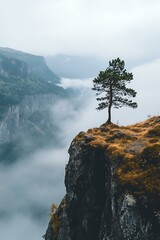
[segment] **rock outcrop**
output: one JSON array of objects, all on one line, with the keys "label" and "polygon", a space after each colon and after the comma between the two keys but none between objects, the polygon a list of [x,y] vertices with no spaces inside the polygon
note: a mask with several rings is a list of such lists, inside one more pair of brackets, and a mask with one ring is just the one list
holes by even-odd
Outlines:
[{"label": "rock outcrop", "polygon": [[123,128],[113,124],[103,124],[100,128],[90,129],[86,132],[80,132],[72,142],[69,151],[70,157],[69,162],[66,168],[65,184],[66,188],[66,195],[59,207],[52,215],[44,240],[160,240],[160,117],[154,117],[144,122]]}]

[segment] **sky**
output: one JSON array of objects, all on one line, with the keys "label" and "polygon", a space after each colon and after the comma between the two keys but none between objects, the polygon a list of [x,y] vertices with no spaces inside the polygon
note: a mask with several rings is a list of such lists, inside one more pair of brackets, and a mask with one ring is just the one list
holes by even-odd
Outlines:
[{"label": "sky", "polygon": [[[134,62],[134,66],[131,70],[134,76],[133,87],[138,93],[136,99],[138,105],[138,109],[132,109],[124,108],[117,110],[113,110],[113,122],[122,125],[132,124],[146,119],[148,115],[154,116],[160,114],[159,98],[160,78],[160,49],[159,45],[160,39],[160,0],[136,0],[132,1],[126,0],[20,0],[0,0],[0,47],[8,47],[40,55],[53,55],[59,53],[70,55],[91,56],[111,59],[119,56],[121,58],[130,63]],[[61,83],[65,88],[71,87],[83,89],[79,97],[79,101],[84,101],[84,107],[76,111],[71,102],[63,101],[53,107],[52,112],[56,114],[56,118],[63,130],[63,136],[60,137],[65,140],[64,148],[38,152],[25,161],[9,167],[8,169],[0,165],[0,182],[4,184],[0,186],[0,214],[3,215],[3,211],[7,212],[9,217],[0,219],[0,227],[3,240],[9,240],[12,232],[12,239],[16,240],[18,235],[18,239],[32,239],[39,240],[46,229],[49,217],[49,209],[50,205],[53,201],[58,203],[65,192],[64,187],[64,169],[68,159],[67,150],[72,139],[78,132],[89,128],[98,126],[105,122],[107,118],[107,111],[96,112],[95,108],[97,105],[94,94],[90,92],[92,85],[92,80],[68,79],[62,79]],[[45,223],[39,223],[30,213],[30,209],[37,204],[46,210],[48,209],[48,218]]]},{"label": "sky", "polygon": [[8,47],[42,55],[53,55],[58,53],[62,53],[72,55],[90,55],[106,57],[107,59],[114,58],[118,56],[128,61],[140,62],[153,60],[159,58],[160,52],[159,44],[160,36],[160,32],[159,28],[160,24],[160,0],[136,0],[132,1],[124,0],[49,0],[0,0],[0,46],[4,47]]}]

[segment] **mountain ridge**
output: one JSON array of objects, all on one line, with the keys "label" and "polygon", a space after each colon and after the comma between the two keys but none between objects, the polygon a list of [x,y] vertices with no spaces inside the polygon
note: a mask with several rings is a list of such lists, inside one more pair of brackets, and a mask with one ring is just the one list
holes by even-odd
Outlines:
[{"label": "mountain ridge", "polygon": [[52,93],[56,93],[60,95],[64,95],[64,89],[56,85],[59,78],[50,71],[45,62],[43,57],[36,56],[18,51],[12,49],[0,48],[0,99],[1,105],[17,104],[22,100],[25,95],[41,94]]},{"label": "mountain ridge", "polygon": [[43,56],[39,56],[29,53],[24,52],[17,50],[9,48],[4,48],[0,47],[0,54],[8,58],[16,59],[17,60],[27,63],[29,67],[31,72],[32,72],[39,77],[48,80],[46,81],[51,81],[55,83],[59,83],[60,78],[54,73],[52,72],[46,64],[45,59]]}]

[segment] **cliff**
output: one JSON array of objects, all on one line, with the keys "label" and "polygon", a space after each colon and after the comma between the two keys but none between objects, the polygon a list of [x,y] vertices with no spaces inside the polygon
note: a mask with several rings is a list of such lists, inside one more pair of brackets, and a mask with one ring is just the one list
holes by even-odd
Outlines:
[{"label": "cliff", "polygon": [[52,212],[50,222],[45,236],[45,240],[138,240],[160,240],[160,116],[159,116],[131,126],[122,127],[112,124],[104,124],[99,128],[90,129],[86,132],[80,132],[72,142],[69,151],[70,157],[68,165],[66,167],[65,183],[66,189],[66,195],[57,210]]},{"label": "cliff", "polygon": [[16,104],[3,108],[3,112],[1,112],[0,127],[0,145],[4,144],[8,142],[13,141],[17,138],[17,133],[22,126],[24,127],[25,124],[29,126],[29,125],[33,125],[30,123],[34,121],[31,121],[33,115],[39,112],[43,112],[47,110],[60,98],[58,95],[54,94],[47,94],[39,95],[41,94],[38,95],[24,96],[24,99],[18,104]]},{"label": "cliff", "polygon": [[54,117],[50,110],[51,106],[61,99],[65,98],[66,94],[63,88],[60,87],[55,84],[59,79],[47,66],[43,57],[37,56],[6,48],[0,48],[0,162],[5,162],[8,160],[12,162],[20,157],[24,157],[25,153],[30,153],[39,148],[52,144],[52,146],[57,143],[57,135],[58,128],[54,122]]}]

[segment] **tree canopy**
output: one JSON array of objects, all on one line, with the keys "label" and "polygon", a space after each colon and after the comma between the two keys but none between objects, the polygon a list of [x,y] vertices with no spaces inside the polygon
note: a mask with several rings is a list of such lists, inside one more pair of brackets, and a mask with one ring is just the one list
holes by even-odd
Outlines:
[{"label": "tree canopy", "polygon": [[98,100],[99,102],[97,109],[98,110],[102,110],[106,108],[108,108],[108,118],[107,122],[111,124],[111,110],[112,106],[115,108],[120,108],[123,106],[128,106],[132,108],[137,108],[137,103],[132,101],[130,98],[136,96],[136,91],[130,88],[128,88],[125,86],[133,80],[133,74],[126,71],[125,66],[125,62],[119,58],[118,58],[111,61],[109,61],[109,65],[106,70],[102,71],[101,70],[99,74],[93,81],[93,90],[97,91],[96,95],[101,95],[102,93],[102,96],[97,98],[97,102]]}]

